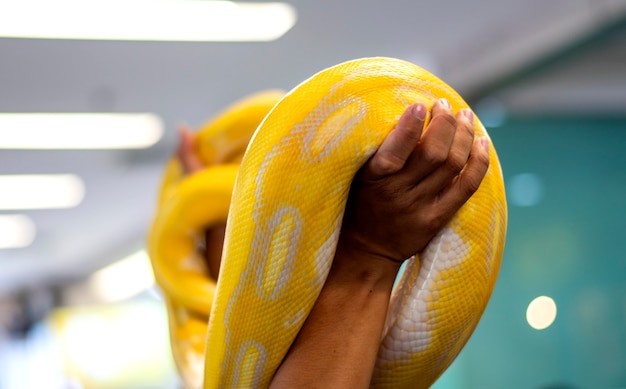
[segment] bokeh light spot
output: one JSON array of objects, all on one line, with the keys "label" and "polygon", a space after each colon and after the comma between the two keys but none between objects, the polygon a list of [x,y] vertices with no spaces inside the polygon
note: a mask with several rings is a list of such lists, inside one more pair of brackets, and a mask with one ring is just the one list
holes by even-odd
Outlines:
[{"label": "bokeh light spot", "polygon": [[539,203],[543,196],[543,185],[538,175],[531,173],[524,173],[513,176],[509,181],[508,192],[510,201],[517,206],[526,207],[533,206]]},{"label": "bokeh light spot", "polygon": [[547,296],[539,296],[532,301],[527,308],[526,317],[529,325],[536,330],[542,330],[549,327],[555,320],[557,312],[557,308],[553,299]]}]

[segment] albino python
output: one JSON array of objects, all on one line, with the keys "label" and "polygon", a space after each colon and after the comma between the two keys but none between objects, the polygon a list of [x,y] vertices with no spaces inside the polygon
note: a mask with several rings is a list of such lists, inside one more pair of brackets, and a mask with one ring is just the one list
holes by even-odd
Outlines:
[{"label": "albino python", "polygon": [[[157,212],[149,237],[149,250],[157,282],[164,292],[168,309],[173,354],[186,387],[262,388],[267,387],[312,307],[329,272],[352,179],[385,138],[406,108],[414,102],[424,102],[429,110],[437,99],[444,97],[451,103],[454,114],[468,105],[450,86],[420,67],[401,60],[389,58],[365,58],[339,64],[316,74],[283,96],[281,92],[266,92],[235,104],[200,131],[196,139],[196,152],[208,168],[185,178],[178,163],[172,159],[166,173]],[[454,360],[472,334],[486,306],[496,282],[505,241],[507,215],[503,178],[495,149],[490,147],[490,167],[479,189],[420,254],[410,259],[394,290],[371,383],[372,387],[405,388],[428,388]],[[228,218],[221,269],[217,286],[198,265],[202,262],[196,252],[197,240],[204,229],[224,222]],[[477,137],[487,133],[478,118],[473,126]],[[241,162],[237,165],[251,133],[255,131]]]}]

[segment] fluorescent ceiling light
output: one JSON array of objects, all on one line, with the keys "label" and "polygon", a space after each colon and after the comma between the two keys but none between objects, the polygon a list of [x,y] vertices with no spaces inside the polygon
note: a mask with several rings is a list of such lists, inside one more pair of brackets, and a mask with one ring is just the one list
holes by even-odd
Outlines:
[{"label": "fluorescent ceiling light", "polygon": [[90,290],[97,296],[99,300],[109,302],[123,300],[134,296],[148,289],[153,286],[155,282],[151,265],[149,258],[145,250],[141,250],[96,272],[89,278],[88,283]]},{"label": "fluorescent ceiling light", "polygon": [[271,41],[279,38],[296,23],[296,10],[289,4],[276,2],[264,3],[239,3],[228,1],[170,0],[0,0],[0,37],[26,38],[116,40],[159,41]]},{"label": "fluorescent ceiling light", "polygon": [[17,248],[21,248],[29,246],[34,241],[35,235],[35,226],[32,220],[27,215],[0,215],[0,249]]},{"label": "fluorescent ceiling light", "polygon": [[37,209],[69,208],[78,205],[82,200],[84,196],[84,185],[82,181],[78,176],[70,174],[60,174],[58,175],[10,175],[0,176],[0,210]]},{"label": "fluorescent ceiling light", "polygon": [[0,149],[108,149],[147,148],[156,143],[163,136],[163,123],[159,117],[150,113],[130,114],[77,113],[6,113],[0,115]]}]

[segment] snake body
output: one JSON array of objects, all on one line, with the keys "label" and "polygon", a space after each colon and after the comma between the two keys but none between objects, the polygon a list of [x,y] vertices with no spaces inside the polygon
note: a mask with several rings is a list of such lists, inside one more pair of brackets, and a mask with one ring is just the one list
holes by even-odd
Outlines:
[{"label": "snake body", "polygon": [[216,285],[215,280],[208,275],[208,269],[202,256],[196,249],[198,241],[204,238],[203,230],[226,222],[235,180],[243,154],[255,130],[268,112],[285,93],[280,90],[269,90],[252,95],[236,102],[200,128],[195,140],[194,153],[206,167],[202,171],[187,176],[178,158],[171,159],[166,167],[160,192],[157,212],[149,234],[148,249],[156,281],[163,293],[168,313],[171,349],[182,381],[186,389],[202,388],[207,327]]},{"label": "snake body", "polygon": [[[172,301],[210,313],[204,370],[204,388],[253,388],[267,387],[320,293],[332,262],[351,183],[358,170],[372,155],[409,105],[421,101],[430,109],[437,99],[444,97],[450,102],[454,113],[468,106],[452,88],[424,69],[402,60],[376,57],[349,61],[323,70],[297,86],[278,101],[256,129],[234,180],[220,273],[214,298],[208,300],[209,293],[187,296],[191,292],[183,287],[175,294],[177,275],[158,270],[165,265],[160,252],[169,251],[177,264],[193,250],[189,238],[184,245],[169,236],[172,225],[179,225],[181,231],[198,229],[199,225],[180,220],[180,210],[169,211],[170,218],[156,217],[151,234],[150,247],[157,280]],[[488,302],[497,278],[505,241],[507,214],[502,173],[495,149],[490,147],[490,168],[479,189],[428,245],[424,251],[408,261],[402,276],[394,290],[372,380],[372,387],[421,388],[430,386],[454,360],[473,332]],[[488,135],[479,120],[475,120],[474,129],[477,136]],[[206,208],[203,212],[216,216],[219,212]]]}]

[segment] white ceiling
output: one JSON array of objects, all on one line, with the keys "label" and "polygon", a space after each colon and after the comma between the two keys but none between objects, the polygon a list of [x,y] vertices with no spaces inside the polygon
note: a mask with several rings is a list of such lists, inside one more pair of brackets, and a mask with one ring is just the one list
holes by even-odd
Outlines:
[{"label": "white ceiling", "polygon": [[[315,72],[345,60],[366,56],[392,56],[412,61],[435,72],[464,95],[479,98],[492,91],[511,112],[579,114],[605,112],[622,115],[626,112],[626,33],[615,34],[610,41],[593,46],[595,51],[566,56],[565,48],[625,17],[626,2],[603,0],[576,1],[482,0],[470,2],[459,0],[420,2],[412,0],[384,1],[373,0],[325,2],[290,0],[299,15],[295,27],[277,41],[266,43],[174,43],[0,39],[0,112],[154,112],[163,118],[168,133],[150,150],[120,151],[0,151],[0,174],[49,173],[74,173],[84,178],[87,197],[74,209],[26,212],[36,222],[37,238],[29,248],[0,250],[0,292],[9,292],[37,285],[58,283],[83,276],[143,246],[152,214],[162,167],[175,145],[175,129],[182,122],[197,126],[226,105],[247,94],[268,88],[291,88]],[[513,76],[533,67],[543,71],[520,82]],[[553,68],[537,65],[552,56]],[[558,62],[560,51],[568,61]]]}]

